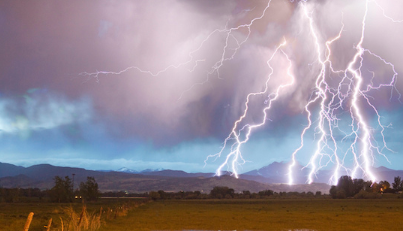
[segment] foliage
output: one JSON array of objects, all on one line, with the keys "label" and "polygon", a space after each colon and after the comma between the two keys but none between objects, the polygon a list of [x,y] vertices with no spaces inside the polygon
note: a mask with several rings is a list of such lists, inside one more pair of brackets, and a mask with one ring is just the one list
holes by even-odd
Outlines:
[{"label": "foliage", "polygon": [[85,183],[83,182],[80,183],[80,193],[83,198],[88,201],[97,201],[99,196],[98,184],[97,183],[94,177],[87,177],[87,181]]},{"label": "foliage", "polygon": [[[352,180],[350,176],[341,176],[336,186],[331,186],[329,193],[333,199],[340,199],[349,198],[353,197],[362,191],[364,191],[370,193],[377,193],[382,192],[385,190],[389,189],[390,184],[386,181],[381,181],[378,183],[373,183],[370,181],[365,181],[362,179],[353,179]],[[363,193],[361,193],[359,197],[362,198]]]},{"label": "foliage", "polygon": [[257,193],[261,196],[259,197],[266,197],[264,196],[268,197],[266,196],[271,196],[275,193],[271,190],[263,190],[265,191],[260,191]]},{"label": "foliage", "polygon": [[166,192],[162,190],[158,190],[158,194],[160,195],[160,199],[167,199],[168,197],[167,193]]},{"label": "foliage", "polygon": [[73,198],[73,185],[71,179],[67,176],[66,175],[64,179],[58,176],[55,176],[54,180],[55,184],[53,188],[50,191],[50,196],[52,201],[57,202],[72,202]]},{"label": "foliage", "polygon": [[351,197],[355,195],[356,188],[358,188],[354,184],[354,182],[350,176],[341,176],[338,182],[337,186],[339,193],[338,191],[339,196],[338,196],[339,198],[343,197],[342,194],[346,197]]},{"label": "foliage", "polygon": [[0,202],[24,202],[28,201],[33,198],[37,198],[37,200],[42,200],[42,198],[46,196],[47,192],[46,191],[42,191],[38,188],[0,188]]},{"label": "foliage", "polygon": [[381,194],[373,192],[369,192],[364,190],[361,190],[360,192],[355,195],[354,196],[355,199],[377,199],[381,198]]},{"label": "foliage", "polygon": [[398,191],[402,191],[403,187],[403,182],[400,176],[398,176],[394,178],[394,182],[392,184],[394,190]]},{"label": "foliage", "polygon": [[352,197],[362,199],[379,198],[381,193],[394,193],[398,191],[403,189],[403,182],[400,176],[395,177],[392,185],[394,189],[390,188],[390,183],[386,180],[378,182],[365,181],[362,179],[352,179],[348,176],[342,176],[339,180],[337,185],[331,186],[329,193],[332,198],[343,199],[343,198]]},{"label": "foliage", "polygon": [[380,181],[379,184],[382,189],[382,191],[386,190],[386,189],[390,188],[390,183],[389,182],[385,180],[386,181]]},{"label": "foliage", "polygon": [[228,199],[233,198],[234,194],[234,189],[226,187],[227,186],[217,186],[213,188],[210,193],[211,198],[221,199],[222,198],[226,198]]},{"label": "foliage", "polygon": [[149,191],[149,196],[152,200],[156,200],[161,198],[161,196],[158,192],[152,191],[150,193]]}]

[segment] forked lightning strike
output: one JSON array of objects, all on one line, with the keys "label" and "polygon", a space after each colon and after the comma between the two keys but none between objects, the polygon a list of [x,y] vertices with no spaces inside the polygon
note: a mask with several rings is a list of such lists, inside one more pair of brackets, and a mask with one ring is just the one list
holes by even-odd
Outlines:
[{"label": "forked lightning strike", "polygon": [[[392,63],[387,62],[379,56],[362,47],[365,36],[366,20],[368,13],[368,5],[370,1],[365,1],[365,12],[362,20],[360,40],[356,46],[356,52],[346,69],[338,71],[333,70],[330,60],[331,51],[330,44],[341,37],[342,30],[336,38],[325,42],[327,50],[326,60],[321,60],[322,55],[320,42],[318,39],[318,32],[315,28],[313,18],[310,14],[305,3],[300,3],[305,15],[309,22],[309,27],[315,44],[317,55],[317,61],[321,64],[321,69],[317,77],[316,86],[317,96],[306,104],[305,110],[308,114],[308,126],[306,126],[301,135],[301,146],[292,153],[292,162],[289,167],[289,184],[293,184],[292,171],[295,161],[295,156],[302,148],[304,144],[304,136],[307,130],[311,127],[312,123],[311,118],[312,114],[309,110],[309,106],[318,100],[320,103],[320,109],[318,113],[318,123],[317,130],[319,130],[320,138],[317,142],[317,148],[309,163],[306,167],[310,166],[311,170],[308,177],[308,183],[313,183],[315,175],[319,169],[323,167],[321,159],[324,155],[328,156],[329,161],[324,164],[325,167],[330,161],[335,163],[336,167],[330,180],[332,184],[337,184],[340,168],[344,168],[354,179],[359,169],[364,173],[364,177],[369,178],[373,183],[377,180],[371,170],[374,161],[373,150],[375,150],[386,158],[381,151],[385,148],[389,150],[386,144],[383,132],[386,127],[381,123],[379,113],[366,94],[372,89],[378,89],[382,87],[391,87],[393,92],[395,81],[397,74]],[[366,90],[362,90],[362,84],[364,77],[362,74],[362,70],[364,58],[364,51],[380,59],[385,63],[392,67],[394,74],[390,83],[382,84],[378,86],[368,85]],[[338,152],[338,145],[333,134],[333,129],[338,129],[337,116],[334,112],[346,106],[348,100],[351,104],[349,111],[351,118],[351,132],[342,139],[345,140],[352,135],[354,141],[351,144],[349,150],[345,152],[343,157],[339,157]],[[364,98],[369,106],[373,109],[376,114],[378,124],[381,129],[381,134],[383,141],[383,146],[381,150],[371,141],[376,139],[371,133],[371,129],[362,114],[362,109],[358,102],[360,97]],[[325,80],[329,73],[336,73],[344,72],[344,76],[340,82],[337,88],[331,88]],[[351,171],[342,164],[347,156],[348,151],[352,152],[354,161],[354,167]],[[348,92],[343,94],[340,89],[345,80],[348,82]],[[382,10],[383,15],[394,22],[400,22],[386,16],[383,9],[375,2],[378,7]],[[330,153],[324,152],[325,148],[333,151]],[[330,139],[333,146],[327,145]],[[323,128],[326,121],[328,129]],[[358,142],[360,142],[360,148],[356,147]],[[326,105],[327,97],[331,98]],[[320,157],[319,161],[316,160]]]},{"label": "forked lightning strike", "polygon": [[[372,173],[371,168],[374,162],[374,153],[387,157],[381,152],[385,149],[391,151],[386,144],[384,133],[386,126],[381,123],[381,117],[375,106],[369,93],[385,88],[391,87],[391,99],[394,92],[397,92],[399,102],[401,97],[395,86],[397,75],[394,65],[368,49],[364,48],[366,23],[370,4],[380,11],[384,17],[393,23],[401,23],[403,20],[396,20],[386,14],[384,9],[374,0],[365,0],[365,9],[361,23],[361,35],[354,48],[355,52],[345,69],[335,70],[332,63],[331,59],[336,57],[332,49],[332,44],[342,38],[345,25],[342,19],[339,33],[327,41],[322,41],[319,23],[315,21],[314,12],[309,10],[310,2],[306,0],[299,2],[295,11],[302,10],[303,23],[307,23],[309,32],[319,68],[315,78],[315,84],[313,93],[304,107],[308,124],[303,129],[300,136],[300,145],[291,155],[291,159],[288,169],[288,184],[294,184],[295,167],[297,162],[297,155],[304,147],[306,133],[312,129],[319,137],[316,141],[316,148],[305,167],[310,169],[307,179],[307,183],[314,183],[317,172],[332,163],[335,167],[328,182],[336,184],[342,170],[354,178],[360,170],[365,177],[375,182],[377,177]],[[218,153],[206,156],[205,164],[210,159],[218,159],[225,154],[225,159],[215,172],[219,177],[226,166],[235,177],[239,176],[238,167],[246,162],[241,152],[242,146],[248,142],[254,130],[265,125],[268,118],[268,112],[277,99],[282,96],[284,89],[294,85],[296,78],[293,73],[293,61],[283,49],[287,44],[285,37],[283,42],[275,48],[272,55],[267,61],[270,72],[266,79],[263,90],[248,94],[245,100],[243,114],[235,121],[229,134],[224,141],[221,149]],[[227,24],[224,29],[217,29],[213,31],[201,42],[197,48],[188,53],[188,60],[175,65],[170,65],[159,71],[144,70],[136,66],[129,67],[119,72],[99,71],[91,73],[84,71],[81,75],[95,78],[98,82],[100,75],[118,75],[133,70],[156,77],[171,69],[186,68],[192,73],[197,67],[199,62],[207,61],[203,59],[195,60],[195,56],[214,35],[218,34],[226,36],[221,47],[222,51],[220,56],[209,69],[205,80],[195,84],[183,92],[180,98],[187,92],[192,90],[195,86],[207,83],[211,75],[216,74],[220,79],[220,68],[235,57],[238,51],[249,39],[255,22],[264,19],[270,6],[270,0],[259,17],[253,18],[249,23],[229,28]],[[373,71],[369,82],[363,70],[365,56],[375,57],[394,72],[389,82],[375,85],[372,80],[377,77]],[[261,110],[262,120],[258,123],[250,124],[245,121],[250,112],[251,99],[258,96],[267,96]],[[271,64],[277,57],[285,57],[288,63],[287,69],[283,71],[282,79],[286,79],[271,92],[271,79],[276,67]],[[382,147],[377,144],[369,121],[364,116],[364,107],[372,109],[376,117],[382,139]],[[347,114],[350,130],[345,132],[338,122]],[[248,29],[244,39],[238,39],[235,33],[242,29]],[[352,140],[345,151],[338,143]],[[348,159],[352,159],[354,163],[353,168],[349,168],[345,163]],[[344,134],[344,138],[339,141],[336,137],[335,132]],[[230,42],[236,43],[235,47],[231,47]],[[297,76],[297,78],[308,78],[305,76]],[[364,86],[365,81],[370,83]]]},{"label": "forked lightning strike", "polygon": [[[273,102],[278,98],[280,93],[282,89],[291,85],[294,83],[294,78],[291,72],[292,65],[291,61],[284,51],[280,50],[287,59],[289,63],[289,66],[287,70],[287,75],[291,77],[292,80],[288,83],[279,86],[274,93],[270,94],[266,102],[267,106],[263,110],[263,118],[261,123],[251,125],[247,124],[240,128],[239,129],[239,125],[247,115],[249,106],[250,98],[253,96],[268,94],[269,86],[269,81],[275,69],[269,64],[281,48],[286,45],[286,41],[285,41],[279,45],[267,63],[271,71],[265,83],[265,87],[263,91],[259,92],[253,93],[248,94],[245,104],[245,109],[243,114],[235,123],[229,136],[225,139],[224,144],[220,152],[216,154],[207,156],[206,162],[210,158],[216,158],[220,157],[227,147],[227,143],[234,138],[235,142],[230,147],[230,152],[227,156],[223,164],[219,166],[216,172],[217,177],[221,175],[222,168],[224,168],[228,163],[230,158],[232,158],[231,164],[231,168],[235,177],[238,178],[237,167],[240,163],[237,161],[240,159],[244,162],[241,152],[241,146],[248,141],[252,131],[255,129],[264,125],[267,119],[267,112],[271,107]],[[242,131],[244,134],[244,139],[241,138]]]}]

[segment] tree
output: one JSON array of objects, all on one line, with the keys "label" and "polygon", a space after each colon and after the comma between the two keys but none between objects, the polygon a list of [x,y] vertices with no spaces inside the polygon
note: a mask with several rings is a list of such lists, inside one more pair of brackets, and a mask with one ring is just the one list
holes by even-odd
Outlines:
[{"label": "tree", "polygon": [[262,191],[259,191],[258,193],[260,197],[267,197],[272,195],[275,193],[271,190],[266,190]]},{"label": "tree", "polygon": [[64,179],[58,176],[55,176],[54,180],[55,184],[54,186],[50,191],[51,200],[55,202],[72,202],[73,196],[73,186],[72,182],[68,176],[64,176],[66,177]]},{"label": "tree", "polygon": [[370,187],[370,185],[368,186],[368,184],[362,179],[353,179],[353,184],[354,190],[353,195],[355,195],[367,187]]},{"label": "tree", "polygon": [[400,176],[398,176],[394,178],[394,182],[392,184],[394,190],[399,191],[402,189],[403,183]]},{"label": "tree", "polygon": [[158,193],[160,195],[160,199],[167,199],[168,197],[167,193],[165,191],[161,190],[159,190]]},{"label": "tree", "polygon": [[155,191],[151,191],[149,192],[149,196],[152,200],[156,200],[161,198],[159,193]]},{"label": "tree", "polygon": [[381,181],[379,182],[380,188],[382,192],[386,192],[384,191],[390,188],[390,184],[389,182],[385,180],[386,181]]},{"label": "tree", "polygon": [[346,197],[350,197],[354,196],[355,192],[354,182],[350,176],[341,176],[338,182],[337,186],[338,190],[343,190]]},{"label": "tree", "polygon": [[87,181],[85,183],[83,182],[80,183],[80,193],[85,200],[90,201],[95,201],[98,199],[99,195],[98,185],[94,177],[87,177]]},{"label": "tree", "polygon": [[336,199],[337,197],[337,186],[333,185],[332,185],[329,191],[329,193],[333,199]]},{"label": "tree", "polygon": [[340,199],[348,197],[352,197],[358,193],[362,190],[369,190],[367,189],[373,190],[373,188],[371,189],[370,187],[372,183],[371,182],[367,182],[362,179],[354,179],[354,180],[349,176],[341,176],[339,179],[337,186],[332,186],[329,192],[333,199],[334,198],[338,198]]},{"label": "tree", "polygon": [[227,197],[228,199],[229,197],[233,198],[234,194],[234,189],[226,187],[218,186],[216,186],[211,190],[210,195],[213,198],[217,198],[219,199]]}]

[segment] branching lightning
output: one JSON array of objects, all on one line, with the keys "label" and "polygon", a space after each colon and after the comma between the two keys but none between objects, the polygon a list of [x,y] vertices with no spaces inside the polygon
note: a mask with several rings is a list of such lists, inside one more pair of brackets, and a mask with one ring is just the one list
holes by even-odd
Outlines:
[{"label": "branching lightning", "polygon": [[[403,21],[394,19],[386,14],[384,9],[374,0],[365,0],[365,7],[361,22],[361,30],[360,37],[354,46],[355,52],[344,69],[335,70],[332,60],[335,56],[332,45],[343,37],[345,23],[341,20],[339,33],[324,42],[321,36],[321,32],[314,15],[314,10],[310,11],[309,1],[299,1],[297,8],[301,10],[303,17],[302,21],[308,25],[306,28],[309,32],[318,66],[318,70],[314,77],[315,83],[310,99],[305,104],[304,111],[306,115],[307,123],[300,135],[300,144],[291,155],[291,159],[288,169],[288,184],[293,184],[298,153],[304,148],[306,135],[309,131],[314,130],[316,147],[305,167],[310,169],[307,178],[309,184],[315,181],[315,177],[319,170],[332,164],[334,165],[332,175],[328,182],[336,184],[342,170],[353,177],[358,176],[358,172],[362,172],[363,176],[374,182],[378,179],[371,170],[376,154],[380,155],[387,159],[383,152],[385,150],[392,151],[387,146],[384,134],[385,128],[390,127],[381,123],[381,116],[374,104],[370,93],[385,88],[391,88],[391,99],[396,92],[400,101],[401,96],[395,85],[398,74],[394,65],[377,54],[364,47],[366,24],[370,4],[374,4],[384,17],[393,23],[402,23]],[[247,94],[242,114],[234,123],[219,152],[208,156],[204,162],[226,156],[223,162],[216,171],[216,175],[220,176],[224,168],[228,168],[237,179],[239,175],[239,166],[247,162],[242,154],[242,146],[248,142],[253,132],[257,129],[265,126],[268,120],[268,113],[279,98],[284,95],[285,89],[292,87],[300,76],[293,73],[293,60],[291,54],[285,51],[289,38],[284,38],[274,49],[267,62],[270,72],[265,81],[263,90]],[[84,72],[80,74],[98,80],[101,75],[118,75],[133,70],[156,77],[172,69],[187,68],[189,72],[193,72],[204,59],[195,59],[195,54],[203,49],[204,45],[216,35],[219,34],[225,37],[221,50],[220,56],[208,70],[204,81],[192,85],[181,94],[180,98],[184,97],[188,91],[192,91],[196,86],[206,84],[209,80],[210,76],[215,75],[220,78],[220,69],[227,62],[231,61],[236,56],[238,51],[249,39],[255,22],[264,19],[270,6],[271,0],[269,0],[259,17],[254,18],[248,23],[228,28],[228,22],[224,29],[217,29],[213,31],[201,42],[197,48],[189,52],[187,60],[178,64],[168,66],[158,71],[144,70],[136,66],[132,66],[117,72],[104,71]],[[390,69],[394,73],[389,82],[374,84],[375,74],[373,71],[369,82],[368,77],[364,72],[372,73],[364,69],[364,62],[367,57],[377,59]],[[248,116],[251,112],[250,107],[252,98],[267,97],[261,108],[261,120],[256,123],[246,122]],[[287,64],[287,68],[280,69],[282,83],[273,88],[271,82],[274,72],[280,68],[272,64],[275,59],[283,59]],[[382,136],[382,145],[376,142],[374,131],[365,115],[369,108],[374,113],[380,131],[378,135]],[[238,39],[235,33],[245,28],[247,32],[243,39]],[[348,132],[338,123],[346,118],[349,123]],[[349,168],[345,163],[348,159],[354,161],[353,167]],[[334,133],[343,133],[343,138],[339,140]],[[340,142],[345,143],[340,148]]]},{"label": "branching lightning", "polygon": [[[250,99],[254,96],[260,95],[267,94],[269,89],[269,81],[274,71],[274,70],[270,63],[281,48],[286,45],[286,41],[285,41],[279,45],[267,63],[271,71],[266,81],[264,90],[260,92],[251,93],[247,95],[247,98],[245,104],[245,109],[243,114],[235,123],[229,136],[225,139],[224,144],[219,153],[213,155],[209,155],[207,159],[215,157],[216,158],[220,157],[226,148],[230,140],[234,140],[234,143],[231,145],[230,152],[227,156],[223,164],[219,166],[216,172],[216,175],[220,176],[222,169],[228,164],[230,158],[232,158],[231,165],[231,169],[233,170],[233,174],[238,178],[237,170],[238,160],[240,159],[244,162],[241,152],[241,146],[247,142],[253,130],[264,125],[267,119],[267,111],[272,107],[272,103],[278,98],[280,94],[282,89],[288,87],[294,83],[294,78],[291,72],[292,65],[291,61],[285,52],[281,50],[282,54],[286,57],[289,63],[289,66],[287,70],[287,75],[291,77],[291,81],[285,84],[279,86],[274,93],[270,94],[266,102],[267,106],[263,110],[263,118],[261,123],[255,124],[247,124],[240,128],[239,127],[240,124],[246,116],[248,112]],[[241,138],[242,131],[244,134],[244,138]]]},{"label": "branching lightning", "polygon": [[[383,134],[385,127],[381,122],[379,113],[366,94],[371,89],[378,89],[382,87],[390,87],[395,90],[395,81],[397,74],[392,63],[387,62],[379,56],[363,48],[363,44],[365,36],[366,20],[368,12],[368,5],[370,1],[365,1],[365,12],[362,20],[361,35],[356,47],[356,52],[346,69],[338,71],[333,70],[330,60],[331,51],[330,47],[331,43],[340,38],[343,28],[336,38],[325,42],[327,50],[327,55],[325,60],[321,60],[322,54],[318,37],[318,33],[315,28],[313,18],[307,10],[307,6],[303,3],[301,5],[305,16],[309,22],[309,27],[315,44],[317,55],[317,60],[321,66],[320,72],[317,77],[316,86],[317,96],[308,103],[305,108],[308,114],[308,125],[303,131],[301,135],[301,145],[292,155],[292,162],[289,167],[289,184],[293,184],[292,169],[295,164],[295,155],[303,146],[303,141],[305,133],[312,125],[311,118],[312,113],[309,110],[309,106],[318,100],[320,103],[320,109],[318,113],[319,122],[317,128],[319,130],[320,138],[317,142],[317,148],[308,165],[311,169],[308,178],[308,183],[312,183],[316,172],[324,166],[316,166],[317,158],[325,155],[329,156],[329,160],[335,163],[336,167],[330,180],[333,185],[337,183],[340,168],[342,167],[346,169],[343,164],[347,151],[342,159],[339,157],[337,151],[338,146],[332,131],[338,127],[337,120],[337,116],[334,112],[342,107],[349,100],[351,105],[349,109],[351,120],[351,133],[342,139],[346,139],[350,136],[354,137],[349,150],[353,153],[354,162],[354,167],[350,174],[353,178],[356,177],[357,170],[360,169],[364,172],[364,176],[375,182],[376,178],[370,169],[374,161],[373,150],[384,156],[378,146],[373,142],[374,138],[367,121],[362,114],[362,107],[358,102],[360,97],[364,98],[368,105],[373,109],[377,116],[383,142],[383,148],[388,149]],[[377,86],[368,85],[366,90],[362,90],[362,84],[364,77],[362,74],[362,70],[365,51],[381,60],[392,67],[394,74],[390,83],[384,84]],[[336,73],[344,72],[344,76],[340,82],[338,87],[333,89],[329,85],[326,81],[327,72]],[[346,79],[348,83],[348,90],[345,94],[340,90]],[[331,153],[324,152],[325,148],[334,151]],[[324,125],[326,121],[329,129],[325,130]],[[332,147],[328,146],[329,139],[333,143]],[[394,22],[400,22],[388,17],[386,17]],[[381,9],[386,18],[383,7]],[[327,63],[330,68],[325,68]],[[330,101],[326,98],[330,95]],[[360,142],[360,148],[356,147]],[[330,102],[326,104],[327,99]],[[380,6],[375,2],[378,7]]]},{"label": "branching lightning", "polygon": [[[307,116],[308,124],[303,130],[300,137],[301,141],[300,146],[291,154],[291,162],[288,169],[288,183],[293,185],[293,169],[296,164],[296,155],[304,146],[304,137],[306,133],[313,125],[312,119],[313,113],[310,108],[319,103],[319,109],[317,113],[317,125],[315,129],[320,138],[316,141],[316,149],[311,157],[307,166],[310,170],[307,180],[309,184],[313,182],[317,172],[332,161],[335,165],[333,174],[329,180],[330,183],[336,184],[339,177],[340,169],[345,169],[354,179],[358,170],[362,170],[364,176],[374,182],[376,178],[371,170],[374,160],[374,150],[381,155],[384,148],[391,150],[387,147],[384,136],[385,126],[380,122],[381,117],[367,94],[371,90],[383,87],[390,87],[395,90],[395,82],[397,74],[393,65],[370,51],[362,47],[365,37],[365,24],[368,12],[368,5],[370,1],[365,1],[365,11],[362,22],[360,39],[355,47],[356,52],[352,59],[344,70],[334,70],[330,59],[332,55],[331,44],[341,38],[344,26],[343,21],[340,32],[336,37],[324,42],[326,49],[322,49],[322,44],[319,38],[319,32],[315,27],[315,21],[308,9],[306,1],[301,1],[299,4],[308,23],[317,56],[317,61],[320,66],[315,83],[314,97],[306,103],[305,110]],[[294,81],[280,86],[275,90],[274,97],[270,98],[268,105],[262,109],[264,115],[261,123],[255,124],[247,124],[240,128],[239,125],[248,113],[250,98],[256,95],[267,94],[268,82],[273,71],[269,61],[273,60],[273,55],[268,62],[271,72],[263,92],[251,93],[246,97],[245,109],[241,117],[235,122],[230,134],[225,140],[220,152],[214,155],[209,155],[207,159],[214,157],[218,158],[222,155],[228,145],[229,140],[233,142],[224,162],[217,170],[216,174],[220,175],[223,168],[228,165],[236,178],[238,177],[237,166],[246,162],[241,154],[241,146],[248,141],[253,129],[265,125],[267,113],[274,101],[279,97],[282,88],[292,85]],[[362,86],[364,77],[362,71],[364,56],[365,52],[381,60],[392,68],[394,73],[391,81],[377,86],[369,85],[364,90]],[[353,139],[349,149],[343,155],[339,155],[338,142],[333,133],[334,129],[339,129],[337,110],[349,110],[351,122],[351,132],[347,133],[342,140]],[[382,149],[375,143],[375,139],[368,122],[362,114],[362,106],[359,100],[363,98],[376,114],[378,124],[381,129],[383,143]],[[332,87],[327,79],[330,74],[340,74],[344,73],[337,87]],[[353,154],[354,166],[352,170],[348,169],[344,164],[345,159],[349,151]],[[383,15],[393,22],[402,22],[386,16],[384,10],[375,2],[382,11]],[[287,55],[290,65],[287,73],[291,76],[290,72],[291,62]],[[347,91],[340,91],[347,84]],[[275,55],[281,46],[276,49]],[[242,133],[244,138],[240,139]],[[325,55],[325,60],[321,57]]]}]

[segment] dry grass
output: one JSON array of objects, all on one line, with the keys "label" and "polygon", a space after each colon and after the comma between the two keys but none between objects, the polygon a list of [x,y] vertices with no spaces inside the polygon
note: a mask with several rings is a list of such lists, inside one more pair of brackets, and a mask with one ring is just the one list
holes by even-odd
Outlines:
[{"label": "dry grass", "polygon": [[30,211],[35,212],[29,231],[44,230],[50,219],[54,219],[49,231],[97,230],[101,231],[138,230],[294,230],[379,230],[403,230],[403,224],[400,220],[403,215],[403,199],[389,198],[366,200],[348,199],[344,200],[322,199],[271,199],[249,200],[182,200],[158,201],[138,207],[141,203],[121,203],[105,201],[84,206],[80,204],[54,204],[50,203],[34,204],[13,203],[9,204],[0,204],[0,230],[22,230]]},{"label": "dry grass", "polygon": [[88,230],[93,231],[98,230],[101,226],[101,222],[102,208],[101,208],[99,213],[94,212],[92,213],[88,213],[85,204],[82,208],[81,213],[76,213],[72,207],[71,206],[64,209],[64,213],[69,215],[69,217],[67,222],[63,222],[63,220],[60,216],[60,220],[62,221],[61,226],[61,230],[72,231],[79,231]]},{"label": "dry grass", "polygon": [[112,230],[116,231],[123,230],[278,230],[350,230],[354,231],[361,230],[403,230],[403,222],[399,221],[403,214],[403,200],[399,199],[361,200],[348,199],[344,200],[322,199],[278,199],[272,200],[215,200],[159,201],[151,203],[129,212],[128,216],[107,224],[99,230]]},{"label": "dry grass", "polygon": [[127,215],[128,211],[144,203],[142,200],[126,199],[111,199],[109,200],[101,200],[96,203],[92,203],[85,205],[78,203],[67,204],[51,203],[0,203],[0,231],[7,230],[23,230],[27,217],[30,212],[34,212],[34,215],[28,231],[40,231],[47,230],[48,226],[50,225],[49,231],[72,231],[97,230],[106,223],[119,217]]}]

